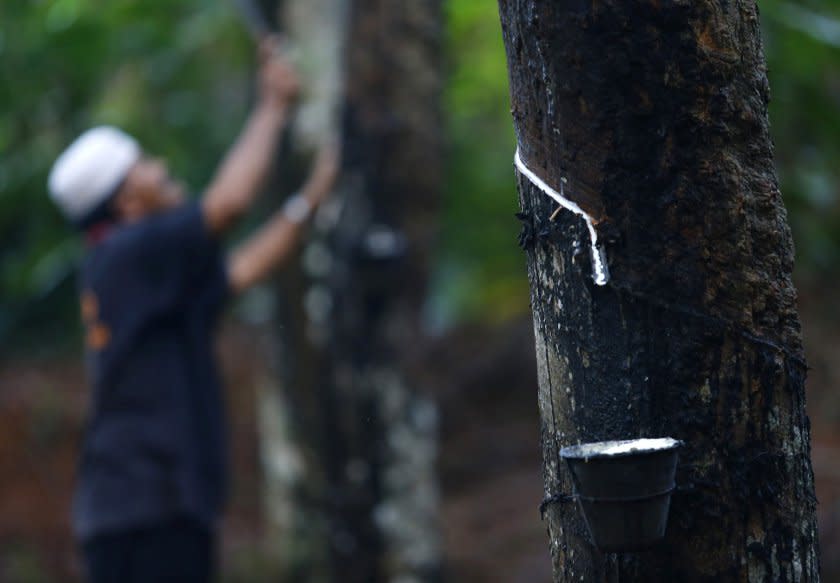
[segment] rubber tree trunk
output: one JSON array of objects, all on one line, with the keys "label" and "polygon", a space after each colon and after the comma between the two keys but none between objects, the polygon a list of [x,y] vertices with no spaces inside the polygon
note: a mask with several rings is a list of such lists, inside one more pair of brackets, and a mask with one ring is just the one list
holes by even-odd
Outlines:
[{"label": "rubber tree trunk", "polygon": [[[442,14],[438,1],[356,0],[285,1],[283,26],[302,52],[301,67],[326,54],[321,37],[340,34],[339,55],[331,57],[342,64],[341,84],[329,79],[316,80],[308,101],[339,90],[341,98],[344,166],[337,194],[315,218],[312,238],[304,247],[299,264],[284,276],[280,292],[281,386],[279,392],[268,392],[263,402],[269,413],[263,413],[270,516],[276,517],[275,540],[279,549],[292,549],[285,570],[289,580],[358,582],[439,580],[442,556],[438,519],[437,448],[437,409],[424,390],[405,376],[403,363],[423,334],[419,319],[424,298],[428,264],[442,178],[442,126],[440,113]],[[296,144],[319,132],[319,116],[330,109],[305,101],[299,116]],[[324,66],[310,66],[309,75],[323,75]]]},{"label": "rubber tree trunk", "polygon": [[[814,490],[804,392],[805,367],[792,273],[794,251],[774,168],[767,112],[769,93],[756,4],[752,1],[498,0],[508,61],[513,118],[523,163],[590,215],[605,250],[611,279],[604,286],[594,284],[589,235],[583,218],[565,210],[549,221],[557,205],[520,172],[518,180],[536,337],[547,521],[555,581],[818,581],[818,556]],[[602,555],[591,545],[577,504],[564,501],[573,486],[558,451],[563,445],[600,440],[665,436],[684,440],[666,539],[649,553]]]},{"label": "rubber tree trunk", "polygon": [[[334,439],[334,391],[330,382],[330,358],[324,322],[329,319],[329,293],[323,280],[330,270],[329,234],[336,220],[324,220],[323,213],[335,215],[335,206],[342,197],[339,191],[321,209],[300,252],[280,274],[272,291],[266,290],[264,301],[271,306],[268,326],[272,356],[267,377],[260,382],[258,405],[260,447],[264,477],[263,495],[266,524],[266,544],[270,550],[270,569],[278,572],[280,580],[325,583],[334,579],[330,548],[343,536],[333,528],[335,494],[327,477],[326,458],[330,440]],[[281,195],[290,195],[303,179],[316,145],[339,133],[343,94],[344,61],[342,57],[348,28],[348,0],[270,0],[262,3],[271,20],[290,42],[293,60],[306,84],[279,152],[269,198],[275,203]]]},{"label": "rubber tree trunk", "polygon": [[[336,385],[348,401],[361,404],[360,418],[344,425],[355,438],[346,454],[350,460],[367,459],[379,496],[365,507],[366,520],[372,520],[382,544],[370,577],[352,570],[352,562],[338,572],[340,581],[404,581],[431,582],[440,580],[442,559],[437,472],[438,414],[429,392],[406,374],[408,362],[424,335],[421,316],[426,294],[429,262],[435,236],[443,167],[443,128],[440,104],[442,85],[442,12],[440,0],[352,0],[346,55],[346,94],[344,128],[348,196],[343,224],[338,224],[332,244],[337,256],[351,252],[344,279],[333,280],[337,298],[334,355],[337,364]],[[367,421],[379,425],[373,434],[364,429]],[[366,492],[367,484],[356,485],[357,495]]]},{"label": "rubber tree trunk", "polygon": [[[324,309],[324,284],[315,285],[329,269],[328,234],[335,221],[324,221],[319,215],[298,256],[280,273],[275,285],[262,288],[253,303],[261,306],[266,321],[262,330],[270,358],[266,376],[259,381],[257,402],[263,479],[263,498],[268,558],[265,568],[282,580],[325,583],[334,579],[330,550],[336,537],[332,527],[332,494],[326,473],[325,454],[330,435],[333,394],[322,375],[330,370],[323,323],[329,316]],[[291,56],[306,84],[280,148],[267,204],[273,207],[303,181],[317,144],[339,133],[344,75],[343,52],[347,34],[348,0],[267,0],[260,2],[268,19],[288,40]],[[325,205],[328,211],[342,197],[338,195]],[[264,208],[264,216],[273,209]]]}]

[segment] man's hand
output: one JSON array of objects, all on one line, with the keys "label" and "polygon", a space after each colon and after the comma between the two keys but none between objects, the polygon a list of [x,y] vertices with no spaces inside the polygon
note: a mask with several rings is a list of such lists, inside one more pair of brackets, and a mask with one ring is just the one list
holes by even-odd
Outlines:
[{"label": "man's hand", "polygon": [[295,69],[281,51],[282,44],[278,36],[269,36],[262,41],[259,48],[260,65],[259,82],[260,104],[281,110],[285,110],[298,96],[301,86],[299,77]]},{"label": "man's hand", "polygon": [[303,213],[286,208],[278,212],[253,235],[234,251],[229,260],[228,269],[229,282],[233,292],[241,292],[263,279],[290,258],[303,233],[306,219],[311,213],[326,197],[332,189],[339,172],[339,150],[337,141],[331,141],[319,150],[309,176],[299,195],[289,200],[301,202],[299,196],[305,199]]},{"label": "man's hand", "polygon": [[220,233],[226,230],[250,207],[271,166],[280,132],[285,124],[288,108],[300,92],[300,81],[296,72],[289,62],[278,53],[279,41],[276,37],[267,37],[260,46],[261,63],[259,74],[260,95],[259,100],[237,141],[230,150],[207,189],[201,204],[209,230],[214,233]]}]

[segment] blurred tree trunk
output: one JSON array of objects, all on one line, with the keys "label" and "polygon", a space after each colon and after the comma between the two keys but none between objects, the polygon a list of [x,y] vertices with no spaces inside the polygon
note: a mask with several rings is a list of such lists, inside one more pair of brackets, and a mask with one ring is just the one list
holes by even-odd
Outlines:
[{"label": "blurred tree trunk", "polygon": [[[368,574],[354,568],[361,554],[335,548],[340,581],[439,581],[442,556],[438,519],[437,448],[437,407],[405,373],[407,361],[424,337],[421,321],[442,180],[441,54],[442,10],[438,0],[355,0],[351,5],[346,51],[344,138],[348,188],[343,221],[335,228],[332,246],[337,256],[344,255],[346,273],[334,272],[333,292],[336,299],[334,330],[335,383],[349,410],[343,419],[345,448],[338,482],[351,494],[350,506],[360,503],[359,517],[348,516],[355,525],[371,520],[382,545]],[[353,481],[349,464],[361,459],[370,464],[368,483]]]},{"label": "blurred tree trunk", "polygon": [[[283,27],[303,54],[304,77],[313,80],[313,88],[303,101],[292,141],[296,144],[314,142],[331,128],[318,121],[337,108],[316,103],[338,98],[344,142],[344,168],[337,195],[317,214],[312,238],[303,249],[299,263],[284,276],[280,291],[281,390],[266,391],[262,409],[270,515],[275,517],[274,539],[280,553],[289,553],[285,571],[296,581],[438,581],[441,563],[436,466],[437,446],[437,408],[405,374],[403,364],[423,336],[420,321],[442,177],[442,127],[440,111],[442,17],[439,2],[380,0],[283,2]],[[343,69],[329,73],[330,62],[312,63],[314,57],[343,64]],[[337,54],[322,50],[325,35]],[[323,77],[331,74],[343,77],[343,83]]]},{"label": "blurred tree trunk", "polygon": [[[818,559],[814,489],[804,391],[806,373],[792,272],[794,251],[774,168],[767,113],[769,93],[755,2],[699,0],[695,2],[624,1],[498,0],[509,67],[513,117],[523,163],[592,216],[608,257],[611,278],[606,286],[594,285],[591,272],[589,238],[583,219],[566,210],[549,222],[556,205],[520,173],[519,186],[537,347],[547,520],[555,581],[818,581]],[[574,442],[668,436],[685,440],[665,542],[645,554],[601,555],[590,543],[577,504],[562,502],[572,486],[558,449]]]},{"label": "blurred tree trunk", "polygon": [[[334,580],[330,549],[334,540],[330,501],[335,498],[326,470],[326,451],[333,436],[333,390],[330,380],[330,354],[322,329],[311,322],[326,317],[322,281],[329,271],[330,256],[327,237],[335,221],[326,221],[319,215],[300,252],[282,272],[268,298],[273,358],[270,374],[259,386],[258,411],[268,545],[283,580],[324,583]],[[288,196],[305,178],[309,159],[317,143],[338,132],[343,94],[343,48],[346,41],[348,0],[267,0],[261,3],[293,48],[305,87],[279,153],[272,189]],[[333,210],[340,193],[325,205]]]}]

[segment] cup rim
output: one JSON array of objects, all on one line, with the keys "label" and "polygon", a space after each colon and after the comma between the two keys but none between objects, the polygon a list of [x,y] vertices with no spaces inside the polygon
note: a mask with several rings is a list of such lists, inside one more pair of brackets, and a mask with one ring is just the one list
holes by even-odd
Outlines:
[{"label": "cup rim", "polygon": [[560,451],[560,456],[565,459],[609,459],[634,456],[668,452],[683,446],[685,442],[669,437],[660,438],[641,438],[626,440],[615,440],[585,443],[563,447]]}]

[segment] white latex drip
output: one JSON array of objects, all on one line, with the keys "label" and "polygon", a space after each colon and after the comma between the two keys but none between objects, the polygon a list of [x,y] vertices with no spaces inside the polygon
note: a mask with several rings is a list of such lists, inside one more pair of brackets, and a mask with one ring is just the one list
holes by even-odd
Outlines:
[{"label": "white latex drip", "polygon": [[596,285],[603,286],[609,281],[609,273],[604,250],[598,241],[598,235],[591,216],[584,211],[580,206],[563,196],[563,189],[561,184],[561,192],[558,192],[547,184],[528,168],[522,161],[519,154],[519,149],[517,147],[514,158],[515,166],[529,181],[559,204],[564,208],[580,216],[585,220],[590,236],[590,248],[593,272],[593,279]]},{"label": "white latex drip", "polygon": [[654,451],[673,448],[678,442],[671,438],[644,438],[626,441],[618,441],[584,444],[578,447],[577,453],[584,457],[609,456],[631,452],[633,451],[644,452]]}]

